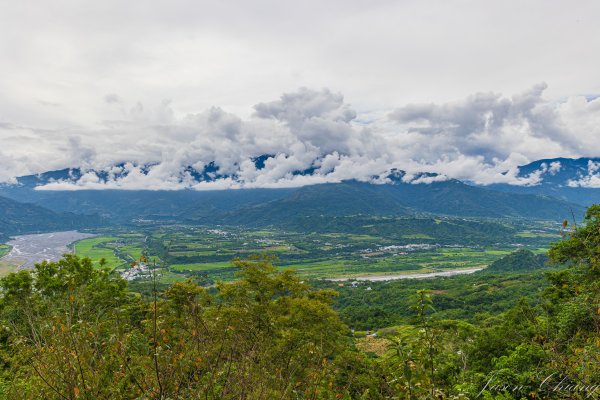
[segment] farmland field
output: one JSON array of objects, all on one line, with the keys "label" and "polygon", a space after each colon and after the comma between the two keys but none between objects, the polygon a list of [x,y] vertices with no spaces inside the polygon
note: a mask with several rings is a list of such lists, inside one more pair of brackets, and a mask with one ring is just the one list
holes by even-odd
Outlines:
[{"label": "farmland field", "polygon": [[126,262],[117,256],[116,252],[118,248],[116,237],[110,237],[102,236],[89,239],[82,240],[74,244],[73,247],[75,254],[85,257],[88,257],[97,262],[104,258],[107,267],[116,267]]},{"label": "farmland field", "polygon": [[[390,220],[376,220],[367,226],[369,233],[355,233],[342,230],[306,233],[284,231],[277,229],[250,230],[237,227],[214,227],[171,225],[108,230],[96,237],[77,242],[74,247],[77,254],[91,258],[96,262],[104,257],[107,266],[123,271],[145,252],[161,266],[163,280],[185,279],[190,276],[213,280],[234,278],[236,269],[231,260],[259,253],[267,253],[275,257],[278,268],[297,270],[301,275],[312,278],[334,278],[394,274],[431,273],[484,267],[494,261],[520,248],[526,248],[538,253],[545,251],[548,243],[558,237],[555,227],[542,224],[526,229],[517,223],[505,232],[486,231],[478,236],[468,230],[469,236],[434,234],[425,221],[422,233],[414,220],[399,220],[396,226],[390,226]],[[468,225],[471,230],[475,221],[452,221],[453,226]],[[435,229],[449,222],[439,220],[432,224]],[[510,225],[504,221],[499,226],[503,229]],[[403,224],[410,223],[410,232]]]},{"label": "farmland field", "polygon": [[10,250],[10,247],[7,245],[0,245],[0,258],[7,254]]}]

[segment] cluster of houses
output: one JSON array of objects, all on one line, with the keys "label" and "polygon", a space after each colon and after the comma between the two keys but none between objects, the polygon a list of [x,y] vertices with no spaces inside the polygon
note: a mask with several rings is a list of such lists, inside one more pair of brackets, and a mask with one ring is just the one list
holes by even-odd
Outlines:
[{"label": "cluster of houses", "polygon": [[138,279],[151,277],[151,273],[150,269],[146,264],[140,263],[133,263],[135,264],[120,272],[122,278],[128,281],[132,281]]}]

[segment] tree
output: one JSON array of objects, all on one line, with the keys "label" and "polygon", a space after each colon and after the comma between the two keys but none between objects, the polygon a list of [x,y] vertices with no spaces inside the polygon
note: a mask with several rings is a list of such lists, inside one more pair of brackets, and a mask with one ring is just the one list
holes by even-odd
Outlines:
[{"label": "tree", "polygon": [[5,377],[7,396],[12,399],[110,399],[115,398],[194,399],[223,399],[318,398],[322,393],[335,393],[332,362],[348,344],[347,330],[331,307],[334,291],[313,290],[290,271],[279,272],[271,264],[271,258],[260,256],[234,262],[240,272],[238,281],[220,284],[209,290],[189,281],[175,283],[153,301],[143,301],[140,296],[127,292],[127,282],[106,270],[95,270],[90,260],[68,255],[56,263],[46,262],[36,265],[35,270],[11,274],[1,280],[0,317],[3,329],[2,351],[7,367]]},{"label": "tree", "polygon": [[590,385],[600,383],[600,205],[594,205],[588,208],[582,225],[577,226],[575,222],[570,226],[565,222],[564,227],[563,240],[553,244],[549,252],[550,260],[555,263],[567,265],[567,269],[547,275],[552,285],[545,293],[547,318],[546,329],[542,333],[545,345],[551,356],[550,366],[561,373],[554,377],[559,380],[565,378],[567,382],[574,382],[581,385]]},{"label": "tree", "polygon": [[123,341],[123,324],[131,325],[136,323],[123,317],[124,310],[140,307],[135,298],[126,292],[126,282],[113,276],[106,270],[95,270],[90,259],[81,259],[73,255],[67,255],[57,262],[44,262],[36,266],[34,271],[21,271],[7,276],[0,281],[3,295],[0,301],[0,313],[5,334],[3,342],[3,352],[10,367],[9,398],[89,398],[112,395],[111,389],[115,383],[126,384],[119,379],[124,372],[126,356],[121,345]]}]

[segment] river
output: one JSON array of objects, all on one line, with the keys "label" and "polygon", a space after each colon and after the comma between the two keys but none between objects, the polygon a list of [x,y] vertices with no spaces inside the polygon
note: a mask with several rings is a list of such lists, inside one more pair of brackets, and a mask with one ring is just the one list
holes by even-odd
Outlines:
[{"label": "river", "polygon": [[12,247],[11,251],[6,255],[0,259],[1,262],[17,267],[17,269],[32,268],[35,264],[45,260],[50,261],[55,261],[62,257],[63,254],[72,252],[68,246],[73,243],[79,240],[95,236],[94,234],[84,233],[73,231],[67,231],[63,232],[56,232],[15,236],[6,244]]},{"label": "river", "polygon": [[327,279],[330,281],[385,281],[403,279],[422,279],[436,277],[448,277],[457,275],[474,273],[485,268],[483,267],[478,267],[474,268],[469,268],[457,270],[444,271],[428,273],[409,273],[397,274],[375,275],[358,276],[341,278],[337,278]]}]

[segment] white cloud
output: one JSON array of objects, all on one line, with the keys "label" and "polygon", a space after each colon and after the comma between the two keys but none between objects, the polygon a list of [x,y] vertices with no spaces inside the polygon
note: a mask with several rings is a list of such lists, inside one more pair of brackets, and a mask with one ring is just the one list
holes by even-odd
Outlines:
[{"label": "white cloud", "polygon": [[552,174],[550,175],[555,175],[561,170],[562,166],[560,162],[561,161],[555,161],[551,162],[549,167],[548,168],[548,173]]},{"label": "white cloud", "polygon": [[[122,100],[110,103],[128,111],[96,128],[74,128],[66,130],[43,130],[9,124],[0,125],[6,156],[0,159],[0,180],[8,181],[15,176],[69,167],[80,167],[89,173],[76,183],[53,182],[44,189],[154,189],[175,190],[183,188],[205,189],[297,186],[354,179],[382,183],[393,168],[407,171],[405,178],[414,183],[426,183],[451,178],[472,181],[480,184],[505,183],[520,185],[537,185],[548,175],[555,175],[561,168],[560,163],[543,164],[539,170],[523,176],[516,167],[541,158],[597,155],[600,151],[600,144],[589,140],[589,128],[600,119],[598,109],[599,99],[568,98],[561,102],[552,102],[543,97],[544,85],[536,85],[532,89],[510,97],[489,93],[472,95],[463,100],[443,104],[409,105],[394,110],[388,115],[371,116],[366,120],[346,102],[341,94],[326,90],[303,89],[282,95],[277,101],[256,104],[254,117],[243,118],[214,106],[202,112],[181,115],[172,103],[163,100],[155,106],[129,105]],[[211,161],[219,167],[217,181],[199,183],[189,172],[190,166],[200,172]],[[270,154],[259,170],[252,159]],[[94,171],[105,171],[109,178],[101,179]],[[422,176],[421,172],[433,173],[438,176]],[[124,163],[124,172],[114,166]],[[34,142],[40,149],[32,152]],[[311,170],[310,176],[301,172]]]},{"label": "white cloud", "polygon": [[[597,156],[600,152],[600,99],[582,94],[599,95],[600,46],[599,1],[581,0],[576,7],[561,0],[510,0],[499,2],[391,0],[345,0],[286,2],[273,0],[239,1],[182,0],[77,2],[32,0],[5,2],[0,13],[0,77],[0,182],[11,181],[16,176],[75,166],[91,171],[129,162],[135,166],[153,164],[152,176],[132,171],[126,179],[117,174],[109,183],[89,181],[86,186],[177,188],[193,184],[185,174],[186,166],[201,167],[214,160],[226,175],[236,175],[236,180],[200,184],[198,188],[287,185],[355,178],[367,180],[398,167],[412,173],[426,171],[482,183],[534,184],[545,177],[542,173],[520,178],[516,166],[543,157]],[[276,155],[258,172],[249,158],[264,154]],[[295,169],[317,168],[313,177],[292,174]],[[540,80],[547,82],[510,97],[500,95],[515,93]],[[300,87],[333,89],[329,90],[294,89]],[[394,121],[385,118],[391,111]]]},{"label": "white cloud", "polygon": [[443,103],[484,89],[511,94],[540,79],[549,82],[554,99],[576,93],[599,93],[600,84],[596,78],[600,65],[600,26],[597,22],[600,4],[593,0],[580,0],[576,6],[560,0],[508,0],[500,2],[391,0],[344,0],[285,2],[275,0],[235,1],[180,0],[76,2],[70,0],[5,2],[0,13],[0,50],[3,57],[0,66],[0,117],[10,117],[13,123],[51,128],[95,125],[124,103],[158,104],[163,98],[173,99],[182,114],[203,110],[215,104],[246,118],[253,104],[299,86],[330,87],[345,94],[359,110],[379,110],[410,102]]},{"label": "white cloud", "polygon": [[595,162],[589,159],[587,169],[587,175],[582,176],[578,179],[573,179],[568,181],[568,186],[571,187],[597,188],[600,188],[600,162]]}]

